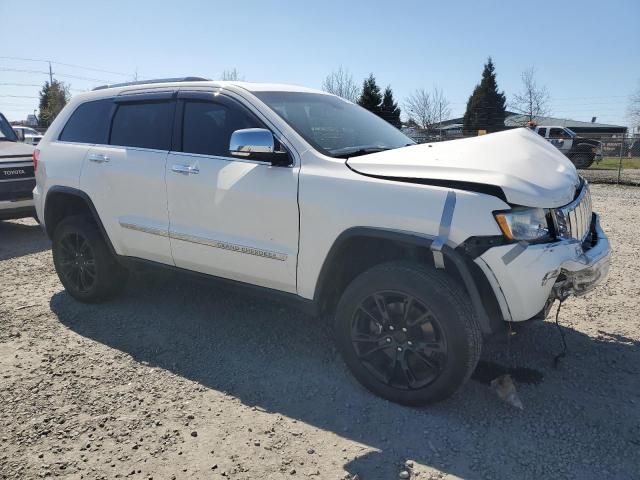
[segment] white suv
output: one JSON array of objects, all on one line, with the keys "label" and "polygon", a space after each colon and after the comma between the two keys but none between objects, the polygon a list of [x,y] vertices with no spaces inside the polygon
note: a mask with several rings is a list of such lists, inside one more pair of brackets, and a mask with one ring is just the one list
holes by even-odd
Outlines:
[{"label": "white suv", "polygon": [[74,97],[50,127],[34,156],[37,184],[34,195],[38,216],[53,243],[53,259],[62,284],[73,297],[84,302],[103,301],[121,290],[129,268],[136,262],[150,262],[255,286],[319,314],[333,314],[336,341],[356,379],[378,395],[403,404],[422,404],[448,397],[470,377],[480,355],[483,336],[502,331],[507,323],[544,317],[555,299],[586,293],[607,276],[610,252],[608,240],[591,209],[589,188],[566,157],[538,135],[525,128],[463,140],[417,145],[387,122],[354,104],[321,91],[282,85],[208,81],[192,78],[111,86]]}]

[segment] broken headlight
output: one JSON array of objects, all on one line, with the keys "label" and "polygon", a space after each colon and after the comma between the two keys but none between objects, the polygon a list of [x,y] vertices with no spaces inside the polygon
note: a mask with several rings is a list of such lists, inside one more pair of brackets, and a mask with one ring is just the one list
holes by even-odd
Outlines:
[{"label": "broken headlight", "polygon": [[497,222],[502,232],[507,239],[513,241],[518,241],[537,242],[552,240],[552,234],[549,221],[549,210],[541,208],[522,208],[518,207],[511,210],[498,212],[494,213]]}]

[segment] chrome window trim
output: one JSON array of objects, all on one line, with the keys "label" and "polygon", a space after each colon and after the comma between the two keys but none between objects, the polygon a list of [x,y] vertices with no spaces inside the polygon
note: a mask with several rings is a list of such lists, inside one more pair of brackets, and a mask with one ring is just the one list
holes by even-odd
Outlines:
[{"label": "chrome window trim", "polygon": [[[254,164],[271,167],[272,166],[270,162],[254,160],[232,157],[219,156],[203,154],[183,152],[177,151],[170,151],[169,153],[172,155],[187,157],[205,158],[208,159],[218,160],[230,162],[230,161],[237,162]],[[283,168],[281,167],[275,167],[278,168]]]}]

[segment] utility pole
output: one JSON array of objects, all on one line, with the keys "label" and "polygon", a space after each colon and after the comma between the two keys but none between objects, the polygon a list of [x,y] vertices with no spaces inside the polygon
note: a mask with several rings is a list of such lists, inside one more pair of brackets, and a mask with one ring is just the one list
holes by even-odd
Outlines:
[{"label": "utility pole", "polygon": [[53,76],[52,71],[51,62],[49,62],[49,71],[50,81],[50,85],[52,85],[53,81]]}]

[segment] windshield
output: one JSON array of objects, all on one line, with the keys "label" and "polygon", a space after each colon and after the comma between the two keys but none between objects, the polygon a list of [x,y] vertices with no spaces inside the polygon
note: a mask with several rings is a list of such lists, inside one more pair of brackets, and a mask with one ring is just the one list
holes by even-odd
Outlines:
[{"label": "windshield", "polygon": [[573,131],[570,129],[566,127],[563,129],[572,137],[574,137],[578,135]]},{"label": "windshield", "polygon": [[16,135],[9,123],[4,116],[0,112],[0,141],[17,141]]},{"label": "windshield", "polygon": [[335,96],[317,93],[287,92],[254,92],[255,95],[272,109],[312,146],[325,155],[336,157],[347,157],[402,147],[414,143],[411,139],[383,119],[359,106]]}]

